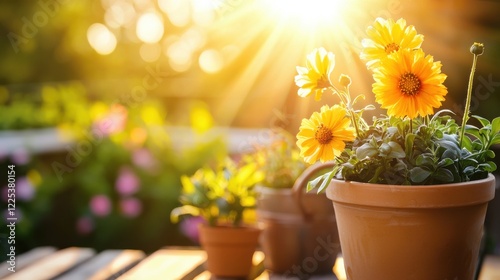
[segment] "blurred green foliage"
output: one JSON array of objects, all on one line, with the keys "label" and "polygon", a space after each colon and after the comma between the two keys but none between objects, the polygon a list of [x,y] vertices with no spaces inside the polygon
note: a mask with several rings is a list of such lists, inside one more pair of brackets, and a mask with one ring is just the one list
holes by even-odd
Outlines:
[{"label": "blurred green foliage", "polygon": [[[209,129],[198,131],[191,144],[184,147],[173,147],[173,136],[167,133],[163,110],[152,100],[148,100],[134,107],[98,102],[85,102],[78,104],[89,118],[88,124],[79,123],[70,127],[63,125],[58,128],[61,133],[73,135],[73,144],[63,147],[61,151],[33,154],[28,150],[11,151],[0,156],[0,170],[7,170],[7,166],[14,164],[16,172],[16,208],[17,224],[16,247],[19,253],[37,246],[49,245],[58,247],[77,246],[93,247],[99,250],[114,248],[134,248],[149,251],[168,245],[192,244],[179,230],[177,225],[170,224],[170,210],[180,205],[178,199],[181,189],[180,177],[185,174],[190,175],[201,166],[226,156],[226,145],[224,139],[216,136],[207,136]],[[1,197],[0,209],[7,209],[7,177],[3,176],[0,182]],[[61,114],[60,123],[67,123],[67,115]],[[194,118],[192,128],[201,127]],[[6,227],[3,219],[2,234]],[[0,119],[3,128],[8,126]],[[36,136],[36,129],[30,131]],[[194,109],[199,114],[200,108]]]},{"label": "blurred green foliage", "polygon": [[264,173],[264,178],[260,184],[269,188],[281,189],[292,188],[296,180],[302,173],[306,169],[307,165],[300,155],[300,151],[295,144],[296,140],[295,136],[282,128],[276,127],[272,131],[270,144],[255,145],[255,151],[243,157],[243,160],[247,162],[253,162],[257,164],[260,171]]},{"label": "blurred green foliage", "polygon": [[82,127],[90,124],[90,117],[87,113],[89,105],[86,95],[86,90],[81,83],[75,82],[62,84],[49,84],[33,88],[31,86],[5,87],[0,87],[0,130],[14,130],[30,128],[35,128],[54,127],[60,125]]}]

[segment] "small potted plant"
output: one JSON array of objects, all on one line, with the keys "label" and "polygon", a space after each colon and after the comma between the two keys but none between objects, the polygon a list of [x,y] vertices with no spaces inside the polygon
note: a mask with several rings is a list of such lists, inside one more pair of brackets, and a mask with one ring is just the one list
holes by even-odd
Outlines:
[{"label": "small potted plant", "polygon": [[[245,156],[244,160],[248,162],[256,162],[263,173],[263,180],[256,186],[257,198],[256,212],[259,225],[263,230],[260,239],[260,245],[266,257],[264,261],[265,267],[274,273],[303,277],[307,275],[332,273],[332,267],[340,250],[340,247],[333,208],[325,194],[317,195],[313,193],[305,193],[307,183],[313,176],[317,176],[322,170],[326,170],[332,165],[326,164],[318,164],[308,167],[299,154],[299,150],[295,144],[294,135],[281,128],[274,128],[270,143],[263,145],[256,145],[254,152]],[[321,247],[321,244],[332,244],[325,248]],[[313,265],[305,262],[313,261]],[[317,252],[320,246],[321,252]]]},{"label": "small potted plant", "polygon": [[303,97],[314,95],[318,101],[323,93],[330,92],[339,98],[338,104],[323,106],[320,112],[314,112],[310,119],[304,119],[297,135],[297,143],[305,160],[309,163],[331,161],[334,165],[330,171],[310,182],[309,187],[326,191],[328,197],[333,201],[347,276],[350,280],[365,279],[473,279],[478,260],[478,255],[487,205],[494,196],[495,183],[492,145],[500,144],[500,116],[491,121],[475,115],[476,126],[468,124],[473,79],[477,58],[485,51],[482,44],[474,43],[469,51],[473,54],[473,64],[470,76],[463,119],[459,126],[450,110],[433,111],[441,106],[448,92],[444,84],[446,76],[441,70],[441,63],[422,51],[423,37],[403,19],[395,20],[378,18],[367,30],[368,37],[362,41],[361,57],[373,74],[373,92],[382,109],[387,109],[387,116],[375,117],[371,123],[363,119],[363,111],[374,109],[373,105],[358,106],[363,96],[352,97],[349,90],[351,79],[342,73],[337,81],[331,77],[335,56],[322,48],[314,50],[308,57],[306,67],[299,67],[295,81],[299,88],[298,94]]},{"label": "small potted plant", "polygon": [[249,163],[238,165],[227,157],[223,163],[215,168],[206,167],[199,169],[192,177],[182,176],[181,180],[183,188],[180,200],[182,206],[174,209],[171,214],[172,221],[176,222],[180,215],[202,216],[207,223],[200,225],[200,242],[207,255],[207,270],[213,275],[219,277],[246,277],[251,271],[253,254],[258,244],[260,229],[244,222],[247,212],[255,207],[255,196],[253,187],[262,180],[262,173],[258,171],[256,163]]}]

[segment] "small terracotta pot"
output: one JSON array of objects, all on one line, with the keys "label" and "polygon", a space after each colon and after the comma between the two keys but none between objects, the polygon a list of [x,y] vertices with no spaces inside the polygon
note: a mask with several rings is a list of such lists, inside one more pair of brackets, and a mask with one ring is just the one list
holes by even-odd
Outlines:
[{"label": "small terracotta pot", "polygon": [[328,197],[333,201],[347,276],[349,280],[379,280],[431,279],[469,280],[473,279],[478,260],[478,255],[487,205],[494,198],[495,179],[492,174],[486,179],[462,183],[424,186],[385,185],[332,180],[326,191]]},{"label": "small terracotta pot", "polygon": [[220,226],[212,227],[205,225],[200,225],[200,242],[207,255],[206,268],[213,276],[220,277],[229,277],[242,278],[248,276],[252,267],[252,261],[253,255],[258,244],[258,240],[261,230],[257,228],[249,227],[238,227]]},{"label": "small terracotta pot", "polygon": [[321,170],[332,167],[328,164],[318,165],[307,168],[296,181],[294,187],[287,189],[276,189],[260,186],[256,189],[258,194],[256,212],[259,225],[263,230],[260,239],[260,244],[265,255],[264,264],[267,269],[273,272],[302,278],[307,275],[332,273],[332,269],[340,249],[335,217],[331,201],[323,194],[317,194],[316,192],[304,193],[308,181]]}]

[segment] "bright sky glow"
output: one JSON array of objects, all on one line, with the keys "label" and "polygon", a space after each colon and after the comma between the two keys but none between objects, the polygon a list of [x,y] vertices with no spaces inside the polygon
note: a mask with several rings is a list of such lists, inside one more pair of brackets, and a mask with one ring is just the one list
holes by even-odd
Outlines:
[{"label": "bright sky glow", "polygon": [[[221,90],[219,95],[229,97],[220,99],[221,109],[219,119],[231,124],[243,111],[261,110],[262,102],[248,103],[247,95],[259,93],[259,97],[266,98],[266,107],[279,108],[289,101],[297,65],[304,65],[306,54],[318,47],[324,47],[335,54],[336,65],[332,76],[337,77],[340,73],[349,74],[353,80],[353,90],[365,92],[370,90],[370,83],[361,82],[366,69],[359,61],[360,38],[364,36],[365,30],[375,17],[385,13],[392,8],[382,1],[336,0],[257,0],[251,1],[219,0],[102,0],[106,11],[104,20],[107,26],[101,25],[97,31],[88,36],[93,48],[101,54],[112,52],[116,45],[116,39],[111,30],[132,42],[140,44],[139,56],[146,62],[155,62],[162,58],[168,58],[168,65],[172,70],[180,73],[185,72],[197,66],[205,73],[231,77]],[[307,115],[311,107],[316,106],[311,98],[292,105],[297,115]],[[253,116],[255,123],[263,123],[271,117],[270,113]],[[97,40],[98,36],[107,40]]]},{"label": "bright sky glow", "polygon": [[346,0],[276,0],[271,1],[267,0],[262,0],[262,5],[267,6],[267,10],[274,16],[279,19],[291,20],[300,22],[301,26],[305,28],[313,28],[322,22],[326,22],[338,19],[349,2]]}]

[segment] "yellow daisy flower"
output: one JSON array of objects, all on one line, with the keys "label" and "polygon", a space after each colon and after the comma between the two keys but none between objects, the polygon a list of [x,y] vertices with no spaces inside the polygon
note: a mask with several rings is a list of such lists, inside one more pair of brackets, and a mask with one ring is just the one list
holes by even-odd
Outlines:
[{"label": "yellow daisy flower", "polygon": [[433,109],[440,107],[445,99],[444,97],[447,93],[447,89],[443,84],[447,76],[441,72],[441,65],[440,61],[434,62],[431,55],[426,56],[420,48],[416,50],[404,50],[393,54],[386,60],[375,70],[373,75],[375,82],[372,87],[377,101],[382,108],[386,109],[389,116],[403,117],[407,116],[413,119],[419,115],[422,116],[433,114]]},{"label": "yellow daisy flower", "polygon": [[345,141],[353,141],[355,138],[354,128],[350,127],[351,121],[346,115],[346,110],[338,105],[331,107],[326,105],[321,108],[320,112],[314,112],[310,119],[303,119],[297,136],[297,144],[300,149],[300,154],[306,162],[312,164],[319,160],[322,162],[332,160],[344,150],[345,146]]},{"label": "yellow daisy flower", "polygon": [[323,91],[327,89],[331,86],[330,75],[335,67],[334,54],[325,50],[324,48],[317,48],[307,55],[306,67],[297,66],[298,75],[295,76],[295,83],[299,88],[298,95],[302,97],[306,97],[314,93],[316,100],[320,100]]},{"label": "yellow daisy flower", "polygon": [[399,19],[395,23],[393,19],[387,19],[377,18],[372,26],[368,27],[366,32],[369,38],[363,39],[361,43],[363,48],[361,52],[360,56],[366,63],[367,67],[371,69],[375,67],[379,64],[380,60],[384,59],[389,55],[402,49],[413,49],[420,48],[424,38],[423,35],[417,34],[415,27],[412,25],[406,27],[406,21],[403,19]]}]

